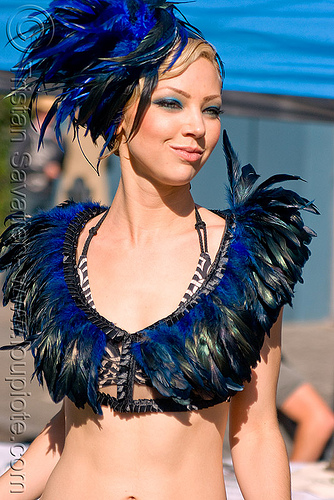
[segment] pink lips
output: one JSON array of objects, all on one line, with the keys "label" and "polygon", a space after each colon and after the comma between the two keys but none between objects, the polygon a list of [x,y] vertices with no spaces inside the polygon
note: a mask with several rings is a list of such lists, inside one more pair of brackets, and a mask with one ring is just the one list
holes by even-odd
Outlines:
[{"label": "pink lips", "polygon": [[197,161],[202,157],[204,150],[200,149],[200,148],[177,146],[170,146],[173,151],[181,158],[187,161],[192,162],[193,162]]}]

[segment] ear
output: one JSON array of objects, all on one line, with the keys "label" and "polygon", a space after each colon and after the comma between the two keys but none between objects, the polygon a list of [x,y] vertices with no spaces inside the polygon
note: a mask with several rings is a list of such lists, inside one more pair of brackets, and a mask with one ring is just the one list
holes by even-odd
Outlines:
[{"label": "ear", "polygon": [[134,118],[134,108],[132,107],[130,108],[124,112],[120,122],[116,130],[116,136],[120,144],[124,139],[125,143],[127,141],[131,131]]},{"label": "ear", "polygon": [[127,125],[126,121],[123,116],[118,126],[117,126],[115,138],[115,142],[114,146],[116,146],[116,148],[114,152],[118,157],[119,155],[119,150],[123,143],[127,142],[126,141],[126,129]]},{"label": "ear", "polygon": [[116,130],[116,142],[118,145],[118,149],[120,145],[124,140],[125,137],[126,139],[126,121],[123,116]]},{"label": "ear", "polygon": [[122,133],[124,125],[124,119],[123,116],[116,130],[116,136],[117,136]]},{"label": "ear", "polygon": [[121,133],[124,125],[124,114],[123,114],[121,119],[116,130],[116,133],[117,135]]}]

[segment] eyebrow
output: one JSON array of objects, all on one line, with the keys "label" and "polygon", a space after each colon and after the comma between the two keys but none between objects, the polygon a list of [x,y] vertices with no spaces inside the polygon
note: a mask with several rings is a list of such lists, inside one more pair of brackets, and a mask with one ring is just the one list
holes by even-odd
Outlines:
[{"label": "eyebrow", "polygon": [[[190,94],[184,91],[183,90],[168,86],[166,88],[180,94],[187,98],[190,98],[191,96]],[[213,94],[215,95],[211,95],[204,97],[204,102],[207,102],[212,100],[216,98],[221,98],[221,94]]]}]

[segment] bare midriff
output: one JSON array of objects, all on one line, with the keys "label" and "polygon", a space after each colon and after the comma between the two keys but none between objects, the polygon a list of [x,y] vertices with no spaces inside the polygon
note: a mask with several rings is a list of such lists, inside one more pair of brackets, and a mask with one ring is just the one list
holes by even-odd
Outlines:
[{"label": "bare midriff", "polygon": [[[226,402],[207,409],[193,412],[130,414],[119,414],[107,407],[103,407],[103,417],[95,415],[89,407],[78,409],[67,399],[65,404],[66,424],[66,437],[64,450],[59,461],[49,479],[41,499],[46,500],[69,500],[75,498],[82,500],[158,500],[226,500],[223,478],[222,456],[223,438],[226,426],[229,405]],[[138,392],[149,391],[148,387],[138,388]]]}]

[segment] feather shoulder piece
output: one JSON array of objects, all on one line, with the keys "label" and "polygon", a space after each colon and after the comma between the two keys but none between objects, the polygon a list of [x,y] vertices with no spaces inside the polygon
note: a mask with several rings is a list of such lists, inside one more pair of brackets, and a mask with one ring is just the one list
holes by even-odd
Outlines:
[{"label": "feather shoulder piece", "polygon": [[141,340],[134,345],[134,351],[138,361],[149,375],[155,387],[162,393],[185,405],[190,405],[195,394],[207,400],[218,396],[222,402],[243,388],[243,383],[250,380],[251,370],[259,361],[264,338],[276,320],[282,305],[291,304],[295,282],[302,281],[301,271],[310,253],[307,246],[316,234],[302,223],[301,210],[318,213],[314,205],[294,192],[274,185],[284,181],[301,179],[297,176],[285,175],[275,175],[256,187],[258,176],[251,165],[241,167],[224,130],[224,149],[228,167],[230,208],[224,212],[216,212],[226,219],[227,226],[220,252],[205,283],[186,305],[168,318],[169,325],[162,321],[143,331]]},{"label": "feather shoulder piece", "polygon": [[35,361],[35,374],[41,384],[45,379],[51,398],[58,403],[66,394],[79,408],[88,402],[96,412],[101,413],[101,409],[97,402],[97,372],[105,347],[105,336],[97,326],[87,321],[85,314],[75,305],[70,292],[64,281],[63,262],[63,254],[64,237],[70,221],[80,212],[87,210],[96,215],[105,209],[92,203],[82,204],[67,203],[54,208],[48,212],[43,212],[27,218],[19,214],[12,215],[13,222],[2,235],[0,241],[0,271],[8,270],[3,288],[5,305],[10,301],[14,303],[13,329],[15,334],[24,337],[23,345],[30,345]]},{"label": "feather shoulder piece", "polygon": [[250,380],[252,368],[258,363],[264,338],[277,318],[282,305],[291,303],[295,284],[300,281],[302,268],[309,256],[308,246],[315,233],[303,224],[301,210],[317,213],[315,206],[294,192],[275,185],[287,180],[298,180],[297,176],[277,175],[256,186],[258,176],[251,165],[241,168],[225,132],[224,145],[230,184],[230,209],[216,213],[225,219],[226,227],[218,253],[203,284],[194,295],[167,317],[142,330],[131,335],[90,309],[85,302],[75,267],[75,251],[78,234],[87,220],[106,210],[95,204],[67,204],[27,219],[16,215],[12,224],[1,236],[0,270],[8,270],[4,286],[4,303],[14,302],[14,332],[24,337],[24,343],[30,346],[35,359],[35,373],[40,381],[45,380],[52,398],[56,403],[66,395],[79,407],[89,404],[96,413],[102,413],[98,397],[98,372],[106,344],[106,336],[116,343],[123,341],[129,346],[128,351],[142,368],[160,394],[173,400],[187,411],[227,400],[243,387],[244,382]]}]

